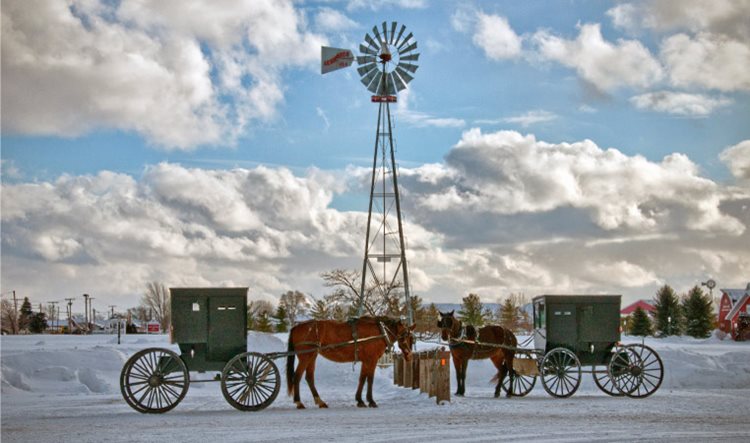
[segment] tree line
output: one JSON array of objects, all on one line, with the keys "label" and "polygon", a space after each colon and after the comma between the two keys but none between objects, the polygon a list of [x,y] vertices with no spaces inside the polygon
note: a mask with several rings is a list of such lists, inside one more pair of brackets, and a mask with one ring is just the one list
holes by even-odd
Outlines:
[{"label": "tree line", "polygon": [[641,336],[649,336],[654,335],[660,337],[687,335],[698,338],[708,338],[716,327],[717,318],[714,311],[713,300],[697,285],[680,297],[669,285],[665,285],[657,290],[655,297],[655,307],[653,318],[639,306],[625,321],[625,329],[630,335]]}]

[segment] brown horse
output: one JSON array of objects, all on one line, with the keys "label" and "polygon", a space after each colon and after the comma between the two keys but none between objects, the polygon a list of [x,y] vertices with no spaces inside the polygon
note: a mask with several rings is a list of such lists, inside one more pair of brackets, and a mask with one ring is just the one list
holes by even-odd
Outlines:
[{"label": "brown horse", "polygon": [[[300,399],[300,383],[303,372],[316,404],[321,408],[326,408],[327,404],[320,399],[314,383],[315,362],[318,354],[328,359],[338,363],[361,361],[361,369],[358,386],[355,397],[358,407],[367,407],[361,396],[365,380],[368,384],[367,399],[369,407],[378,407],[372,396],[372,386],[378,359],[393,342],[397,342],[406,360],[410,361],[413,339],[412,332],[414,325],[410,328],[404,325],[400,321],[384,317],[363,317],[349,322],[342,322],[331,320],[314,320],[301,323],[293,327],[289,335],[287,364],[286,368],[288,393],[293,396],[298,409],[305,408]],[[294,367],[295,354],[300,361],[295,372]]]},{"label": "brown horse", "polygon": [[[439,312],[440,317],[437,325],[441,330],[441,336],[444,341],[448,341],[456,372],[457,390],[455,395],[463,396],[465,392],[465,381],[469,359],[483,359],[490,358],[499,372],[491,381],[497,381],[494,396],[499,397],[504,377],[508,373],[512,387],[514,373],[513,368],[514,351],[496,346],[483,346],[482,343],[497,345],[501,345],[512,348],[517,347],[517,339],[512,332],[500,326],[491,325],[480,328],[478,334],[473,326],[463,326],[461,321],[454,317],[454,311],[447,313]],[[507,394],[508,398],[512,395],[510,391]]]}]

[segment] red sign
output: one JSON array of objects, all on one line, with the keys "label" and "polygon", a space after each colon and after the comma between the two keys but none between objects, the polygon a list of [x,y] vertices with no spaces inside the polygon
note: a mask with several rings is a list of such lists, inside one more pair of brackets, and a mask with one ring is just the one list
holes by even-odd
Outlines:
[{"label": "red sign", "polygon": [[386,96],[371,96],[371,102],[376,103],[394,103],[398,100],[396,96],[388,95],[384,95]]},{"label": "red sign", "polygon": [[341,51],[336,54],[331,58],[327,60],[324,61],[324,65],[329,66],[327,65],[331,65],[340,59],[346,59],[351,58],[351,53],[348,51]]},{"label": "red sign", "polygon": [[150,323],[148,324],[147,325],[147,332],[150,333],[159,333],[161,332],[160,328],[160,324],[156,323]]}]

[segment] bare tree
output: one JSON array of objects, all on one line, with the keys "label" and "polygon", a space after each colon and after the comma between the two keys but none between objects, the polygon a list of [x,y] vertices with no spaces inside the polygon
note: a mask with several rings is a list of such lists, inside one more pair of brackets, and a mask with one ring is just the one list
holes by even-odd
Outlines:
[{"label": "bare tree", "polygon": [[305,314],[310,307],[310,303],[307,296],[299,291],[291,291],[291,290],[281,295],[279,304],[285,309],[287,319],[291,328],[296,324],[297,317]]},{"label": "bare tree", "polygon": [[2,331],[13,334],[18,334],[18,328],[17,315],[12,302],[8,300],[2,300],[0,308],[0,320],[2,324]]},{"label": "bare tree", "polygon": [[333,292],[326,297],[330,301],[355,307],[362,303],[365,313],[373,316],[391,314],[396,314],[400,311],[399,302],[403,296],[402,285],[400,281],[396,281],[392,285],[382,288],[373,283],[365,289],[364,295],[360,298],[361,273],[355,270],[336,269],[321,274],[325,286],[333,288]]},{"label": "bare tree", "polygon": [[171,322],[170,301],[170,295],[166,286],[159,282],[151,282],[147,284],[147,288],[141,300],[141,305],[146,309],[153,313],[153,318],[160,323],[162,332],[168,330]]},{"label": "bare tree", "polygon": [[247,306],[247,328],[253,330],[258,329],[261,318],[268,320],[268,317],[274,312],[274,308],[272,304],[265,300],[255,300],[249,302]]}]

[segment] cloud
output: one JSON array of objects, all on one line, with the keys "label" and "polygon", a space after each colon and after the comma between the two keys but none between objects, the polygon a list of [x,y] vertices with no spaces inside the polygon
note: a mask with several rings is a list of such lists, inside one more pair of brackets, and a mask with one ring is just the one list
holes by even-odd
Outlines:
[{"label": "cloud", "polygon": [[750,180],[750,140],[745,140],[735,145],[727,148],[720,153],[719,157],[727,166],[731,172],[737,179],[746,180]]},{"label": "cloud", "polygon": [[319,47],[326,39],[306,30],[304,19],[290,1],[270,2],[194,2],[188,11],[180,1],[140,2],[61,2],[30,1],[5,3],[2,10],[3,32],[3,132],[39,135],[76,136],[101,128],[111,128],[138,133],[154,144],[165,148],[190,149],[200,145],[230,145],[252,122],[273,119],[284,98],[281,72],[289,67],[314,66]]},{"label": "cloud", "polygon": [[674,35],[664,40],[661,45],[660,53],[668,72],[670,81],[674,86],[686,88],[693,87],[715,89],[723,91],[750,90],[750,73],[747,68],[750,64],[750,46],[747,42],[732,39],[723,35],[704,33],[700,33],[694,37],[686,34],[680,34]]},{"label": "cloud", "polygon": [[475,32],[473,36],[473,41],[475,45],[483,49],[487,57],[493,60],[498,60],[509,59],[517,57],[521,54],[521,39],[510,26],[506,18],[498,15],[490,15],[478,12]]},{"label": "cloud", "polygon": [[351,11],[354,10],[368,9],[372,11],[377,11],[381,9],[393,8],[414,9],[421,9],[427,6],[427,0],[348,0],[347,9]]},{"label": "cloud", "polygon": [[643,29],[665,32],[682,29],[694,32],[707,31],[731,35],[742,38],[750,37],[750,30],[747,26],[746,19],[750,10],[750,0],[718,0],[707,2],[700,0],[647,0],[634,3],[621,3],[607,11],[615,26],[630,32],[638,32]]},{"label": "cloud", "polygon": [[504,122],[518,124],[525,128],[534,124],[552,121],[558,118],[558,114],[543,110],[532,110],[520,115],[503,119]]},{"label": "cloud", "polygon": [[669,91],[657,91],[634,96],[630,98],[630,102],[637,108],[643,110],[650,110],[678,115],[698,117],[704,117],[712,113],[715,109],[731,104],[732,100],[722,97],[715,98],[701,94],[682,93]]},{"label": "cloud", "polygon": [[453,171],[454,180],[429,188],[419,200],[425,211],[485,211],[500,214],[540,213],[573,208],[583,211],[596,226],[609,231],[621,230],[648,233],[676,230],[722,232],[738,235],[745,231],[745,226],[738,220],[723,213],[718,207],[724,196],[715,183],[698,175],[698,167],[684,155],[675,152],[656,164],[640,156],[629,157],[615,149],[602,149],[588,139],[580,142],[554,144],[536,140],[533,135],[523,135],[514,131],[501,131],[485,134],[476,128],[466,131],[446,158],[446,167]]},{"label": "cloud", "polygon": [[604,40],[599,24],[585,24],[580,26],[580,32],[576,40],[569,40],[553,35],[547,31],[538,31],[532,36],[539,55],[544,59],[558,62],[576,70],[581,78],[602,91],[611,91],[621,86],[640,87],[647,87],[661,80],[663,76],[662,67],[646,47],[636,40],[619,39],[614,43]]},{"label": "cloud", "polygon": [[360,25],[355,21],[340,12],[330,8],[324,7],[319,10],[315,17],[315,24],[317,29],[326,32],[330,32],[345,31],[358,28]]},{"label": "cloud", "polygon": [[410,102],[412,99],[413,89],[405,89],[399,93],[398,104],[394,113],[397,118],[415,127],[462,127],[466,125],[463,119],[440,117],[436,117],[430,114],[410,109]]}]

